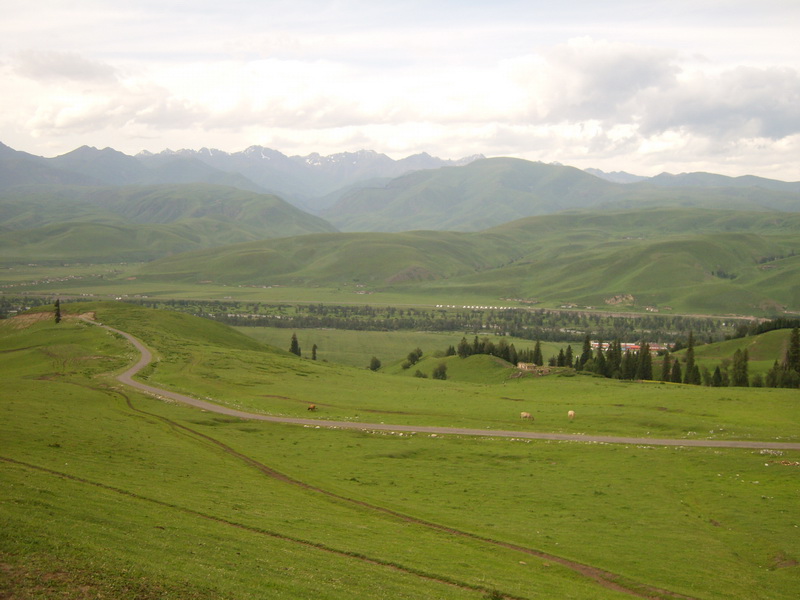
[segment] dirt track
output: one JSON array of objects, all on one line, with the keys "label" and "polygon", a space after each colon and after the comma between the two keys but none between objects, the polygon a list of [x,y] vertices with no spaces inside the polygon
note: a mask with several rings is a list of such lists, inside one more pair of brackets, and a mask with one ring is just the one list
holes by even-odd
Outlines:
[{"label": "dirt track", "polygon": [[150,394],[196,407],[211,412],[245,419],[313,426],[349,429],[425,433],[441,435],[459,435],[588,442],[645,445],[698,447],[717,447],[763,449],[800,450],[800,443],[723,440],[698,440],[676,439],[639,438],[610,436],[593,436],[574,434],[561,434],[520,431],[401,425],[394,425],[301,418],[279,417],[241,411],[148,385],[134,380],[134,376],[152,361],[152,354],[138,339],[127,333],[84,318],[86,322],[96,324],[127,338],[141,354],[139,361],[126,371],[117,377],[120,382]]}]

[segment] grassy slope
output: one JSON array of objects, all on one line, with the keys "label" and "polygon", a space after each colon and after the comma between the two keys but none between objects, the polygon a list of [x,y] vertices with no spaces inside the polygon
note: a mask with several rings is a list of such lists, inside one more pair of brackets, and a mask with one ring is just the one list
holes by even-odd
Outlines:
[{"label": "grassy slope", "polygon": [[204,184],[133,186],[114,188],[55,188],[35,186],[6,192],[0,200],[0,211],[6,231],[0,234],[0,248],[5,262],[60,260],[64,262],[86,261],[103,262],[114,260],[146,260],[205,247],[239,243],[243,241],[330,231],[335,229],[323,220],[303,212],[275,196]]},{"label": "grassy slope", "polygon": [[343,234],[310,236],[253,243],[171,257],[144,266],[140,275],[148,280],[209,281],[228,284],[341,286],[358,282],[375,291],[452,298],[465,295],[493,297],[533,297],[550,306],[568,302],[601,307],[607,298],[632,293],[637,307],[653,305],[684,311],[756,314],[773,314],[800,307],[800,261],[797,244],[800,217],[763,213],[660,209],[607,214],[573,213],[526,219],[480,233],[412,232],[397,234]]},{"label": "grassy slope", "polygon": [[470,165],[410,173],[394,180],[382,187],[357,190],[345,196],[324,215],[341,229],[349,231],[399,231],[415,229],[474,231],[533,215],[544,215],[570,209],[640,208],[645,206],[696,207],[747,210],[777,210],[796,211],[799,207],[797,190],[769,190],[762,187],[695,187],[665,188],[650,184],[625,185],[608,182],[571,167],[544,164],[509,158],[494,158],[474,162]]},{"label": "grassy slope", "polygon": [[[464,530],[601,566],[631,579],[701,598],[792,598],[799,583],[795,560],[800,554],[795,531],[797,468],[780,465],[798,453],[775,456],[740,450],[661,448],[377,434],[282,426],[225,419],[125,392],[132,406],[98,374],[122,366],[132,351],[114,335],[68,320],[56,327],[49,319],[24,330],[0,324],[4,383],[1,455],[25,464],[3,462],[3,561],[14,566],[85,574],[79,585],[102,586],[113,597],[264,598],[480,597],[493,588],[522,597],[616,597],[550,561],[401,521],[386,514],[264,476],[212,440],[307,483],[344,496]],[[499,426],[638,434],[676,435],[690,427],[704,436],[710,426],[718,437],[800,437],[794,392],[771,390],[701,390],[679,386],[644,386],[577,377],[516,380],[497,385],[415,380],[315,364],[260,345],[221,326],[185,316],[114,305],[96,305],[98,318],[139,335],[162,356],[149,380],[163,380],[201,395],[211,395],[220,381],[233,390],[227,401],[268,411],[305,412],[303,402],[316,388],[324,418],[341,416],[356,404],[372,418],[453,424],[482,422]],[[484,591],[464,591],[415,575],[416,571],[481,587]],[[522,424],[515,418],[522,406],[535,412],[536,422]],[[357,559],[354,554],[400,565],[405,572]],[[566,408],[579,412],[575,423],[565,422]]]}]

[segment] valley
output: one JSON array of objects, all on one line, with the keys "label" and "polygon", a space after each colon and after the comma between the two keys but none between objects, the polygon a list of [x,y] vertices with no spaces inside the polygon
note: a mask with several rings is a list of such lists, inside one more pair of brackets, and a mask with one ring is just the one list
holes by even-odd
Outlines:
[{"label": "valley", "polygon": [[[623,185],[570,167],[509,159],[441,161],[425,154],[398,161],[370,152],[289,157],[260,146],[229,154],[207,149],[132,156],[86,147],[50,160],[1,147],[0,156],[0,374],[5,384],[0,407],[0,592],[23,598],[353,598],[588,598],[791,599],[798,589],[797,494],[800,436],[795,337],[800,304],[800,193],[793,183],[698,174],[644,178]],[[637,349],[619,357],[586,344],[621,341]],[[643,342],[669,348],[669,361],[641,349]],[[674,378],[664,363],[698,375],[698,382]],[[743,363],[748,386],[736,383]]]}]

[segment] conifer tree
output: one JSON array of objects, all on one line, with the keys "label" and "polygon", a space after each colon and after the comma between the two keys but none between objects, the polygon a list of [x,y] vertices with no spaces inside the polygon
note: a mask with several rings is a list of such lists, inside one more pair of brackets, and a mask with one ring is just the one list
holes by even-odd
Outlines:
[{"label": "conifer tree", "polygon": [[573,351],[571,347],[571,345],[568,345],[566,350],[565,357],[565,366],[570,368],[573,367]]},{"label": "conifer tree", "polygon": [[664,355],[662,363],[661,376],[661,381],[666,382],[670,381],[671,375],[671,358],[668,350]]},{"label": "conifer tree", "polygon": [[743,353],[741,349],[737,349],[734,354],[733,359],[733,369],[731,381],[732,386],[745,387],[749,386],[748,367],[749,357],[746,349]]},{"label": "conifer tree", "polygon": [[684,378],[684,383],[698,385],[700,384],[699,369],[696,369],[694,353],[694,338],[693,333],[690,329],[686,352],[686,368]]},{"label": "conifer tree", "polygon": [[789,342],[789,347],[786,356],[785,366],[787,370],[794,370],[800,373],[800,328],[794,327],[791,332]]},{"label": "conifer tree", "polygon": [[60,304],[60,299],[56,299],[54,307],[54,315],[55,323],[57,324],[61,322],[62,318]]},{"label": "conifer tree", "polygon": [[301,350],[296,336],[293,332],[290,347],[290,352],[298,356],[301,356]]},{"label": "conifer tree", "polygon": [[538,366],[542,366],[544,361],[543,360],[541,345],[539,340],[537,340],[534,348],[532,360],[533,363]]},{"label": "conifer tree", "polygon": [[318,347],[317,344],[313,344],[312,349],[312,357],[311,355],[312,360],[317,360],[317,351]]},{"label": "conifer tree", "polygon": [[679,360],[674,360],[672,367],[671,378],[671,382],[676,383],[682,383],[682,376],[680,362]]}]

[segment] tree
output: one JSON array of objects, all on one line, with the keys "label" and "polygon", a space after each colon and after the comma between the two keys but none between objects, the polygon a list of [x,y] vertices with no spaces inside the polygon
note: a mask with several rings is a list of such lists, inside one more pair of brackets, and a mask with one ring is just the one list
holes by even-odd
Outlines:
[{"label": "tree", "polygon": [[571,347],[571,345],[568,345],[566,350],[565,357],[565,366],[570,368],[573,367],[573,351]]},{"label": "tree", "polygon": [[[584,339],[583,345],[582,352],[578,360],[581,368],[588,360],[592,359],[591,335],[587,333]],[[579,367],[576,363],[576,369],[580,368]]]},{"label": "tree", "polygon": [[719,365],[715,369],[711,379],[711,387],[722,387],[723,380],[721,371]]},{"label": "tree", "polygon": [[62,318],[60,304],[60,299],[56,299],[54,307],[54,313],[55,323],[57,324],[61,322]]},{"label": "tree", "polygon": [[301,356],[301,350],[296,336],[293,332],[290,347],[290,352],[298,356]]},{"label": "tree", "polygon": [[652,372],[652,358],[649,344],[645,342],[641,346],[638,355],[636,375],[636,379],[641,380],[652,380],[653,377]]},{"label": "tree", "polygon": [[376,371],[380,369],[381,367],[381,362],[377,357],[373,356],[370,361],[369,368],[372,371]]},{"label": "tree", "polygon": [[675,360],[672,365],[671,378],[671,382],[676,383],[682,383],[682,376],[680,362],[679,360]]},{"label": "tree", "polygon": [[733,358],[733,362],[731,382],[731,386],[744,387],[748,387],[749,383],[748,370],[748,366],[749,358],[747,350],[743,352],[741,349],[737,349],[734,354]]},{"label": "tree", "polygon": [[789,342],[789,347],[786,354],[785,367],[788,370],[794,370],[800,372],[800,328],[794,327],[791,332]]},{"label": "tree", "polygon": [[668,350],[664,355],[662,364],[661,377],[661,382],[666,382],[670,381],[671,371],[671,358]]},{"label": "tree", "polygon": [[690,329],[687,345],[685,356],[686,356],[686,368],[684,376],[684,383],[698,385],[700,384],[699,369],[697,371],[697,376],[695,376],[694,338],[692,331]]},{"label": "tree", "polygon": [[461,358],[466,358],[472,354],[472,348],[464,336],[459,343],[456,351],[457,355]]},{"label": "tree", "polygon": [[423,352],[420,348],[416,348],[416,349],[410,352],[407,357],[407,361],[409,364],[409,366],[416,364],[419,361],[423,354]]},{"label": "tree", "polygon": [[318,347],[315,343],[312,347],[312,357],[311,355],[312,360],[317,360],[317,351]]},{"label": "tree", "polygon": [[444,362],[440,362],[434,369],[432,373],[432,379],[447,380],[447,366]]},{"label": "tree", "polygon": [[533,363],[538,366],[542,366],[544,361],[543,360],[541,345],[539,340],[537,340],[534,348],[532,360]]}]

